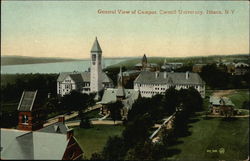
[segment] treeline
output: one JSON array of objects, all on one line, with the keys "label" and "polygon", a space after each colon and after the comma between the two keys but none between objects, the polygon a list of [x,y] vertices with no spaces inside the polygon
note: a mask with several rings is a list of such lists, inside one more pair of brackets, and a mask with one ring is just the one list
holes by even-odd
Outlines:
[{"label": "treeline", "polygon": [[[192,115],[196,111],[202,110],[202,103],[203,101],[199,93],[194,88],[184,89],[178,91],[173,88],[169,88],[166,92],[164,96],[160,95],[156,95],[151,98],[139,98],[133,105],[132,109],[129,111],[127,120],[125,123],[125,128],[121,136],[110,137],[101,153],[96,153],[92,154],[92,160],[100,159],[109,160],[159,160],[165,158],[169,156],[168,151],[168,141],[162,141],[159,143],[153,144],[149,138],[152,132],[152,128],[154,124],[162,120],[164,117],[172,115],[174,112],[178,111],[177,113],[178,123],[175,125],[180,127],[177,129],[181,132],[183,125],[185,129],[185,124],[179,124],[183,122],[187,123],[188,117]],[[179,117],[180,113],[182,115],[187,117]],[[186,129],[188,128],[186,125]]]},{"label": "treeline", "polygon": [[[16,74],[14,75],[1,75],[1,82],[2,80],[1,87],[1,102],[9,101],[14,100],[20,99],[21,95],[24,90],[38,90],[40,94],[46,95],[51,92],[51,95],[56,95],[56,91],[57,85],[56,85],[58,74]],[[6,79],[7,80],[9,81],[7,83]]]},{"label": "treeline", "polygon": [[250,80],[250,74],[249,70],[245,75],[232,75],[229,73],[227,73],[227,71],[226,66],[219,66],[219,67],[215,64],[208,64],[202,68],[202,72],[199,74],[206,83],[206,87],[207,86],[212,89],[240,89],[249,88]]},{"label": "treeline", "polygon": [[1,56],[1,65],[10,65],[25,64],[29,64],[46,63],[53,63],[58,62],[75,61],[80,61],[77,59],[73,59],[57,58],[41,57],[36,57],[20,56]]},{"label": "treeline", "polygon": [[[221,55],[203,56],[184,57],[179,58],[177,57],[167,58],[169,57],[147,57],[149,63],[155,63],[161,66],[164,62],[166,59],[167,63],[180,62],[185,64],[183,65],[187,65],[200,63],[204,64],[213,63],[217,63],[222,61],[229,62],[236,62],[234,63],[241,62],[248,63],[249,61],[249,55],[247,54],[237,54],[233,55]],[[111,66],[109,66],[113,68],[114,67],[124,66],[128,69],[133,69],[135,64],[140,63],[143,55],[140,56],[142,57],[132,58],[128,60],[123,61],[117,64]]]},{"label": "treeline", "polygon": [[15,75],[1,75],[1,110],[0,112],[1,122],[0,126],[8,128],[17,126],[18,121],[18,114],[17,109],[19,101],[24,90],[38,90],[40,96],[44,99],[44,104],[48,97],[48,93],[50,93],[52,97],[57,95],[56,94],[56,82],[58,75],[56,74],[17,74]]}]

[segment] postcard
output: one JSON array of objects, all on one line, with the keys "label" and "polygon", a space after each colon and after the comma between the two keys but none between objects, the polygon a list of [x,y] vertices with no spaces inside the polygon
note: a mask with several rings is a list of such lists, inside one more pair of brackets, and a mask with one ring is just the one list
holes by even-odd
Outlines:
[{"label": "postcard", "polygon": [[234,160],[249,161],[249,68],[249,1],[103,1],[82,1],[78,0],[54,1],[47,0],[35,1],[16,1],[6,0],[1,2],[1,147],[0,159],[7,160],[17,159],[32,160],[175,160],[195,161]]}]

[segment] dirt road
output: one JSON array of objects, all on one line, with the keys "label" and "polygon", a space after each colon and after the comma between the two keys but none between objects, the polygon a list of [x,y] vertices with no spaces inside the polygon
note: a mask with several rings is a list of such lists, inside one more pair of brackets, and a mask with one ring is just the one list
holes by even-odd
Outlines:
[{"label": "dirt road", "polygon": [[211,95],[214,96],[220,97],[229,95],[234,93],[238,91],[235,90],[218,90],[214,91],[215,92]]},{"label": "dirt road", "polygon": [[[58,118],[61,116],[64,116],[65,117],[65,121],[75,117],[78,115],[78,111],[74,111],[72,114],[66,115],[68,114],[60,115],[59,115],[55,117],[48,120],[47,121],[44,125],[44,127],[52,124],[58,122]],[[99,104],[97,105],[95,105],[91,107],[89,107],[83,112],[88,112],[99,108],[102,106]]]},{"label": "dirt road", "polygon": [[[99,124],[104,125],[114,125],[114,121],[110,120],[93,120],[90,122],[94,125],[101,125]],[[66,125],[69,126],[79,126],[80,124],[80,122],[75,122],[67,123],[66,121]],[[115,125],[122,124],[122,121],[115,121]]]}]

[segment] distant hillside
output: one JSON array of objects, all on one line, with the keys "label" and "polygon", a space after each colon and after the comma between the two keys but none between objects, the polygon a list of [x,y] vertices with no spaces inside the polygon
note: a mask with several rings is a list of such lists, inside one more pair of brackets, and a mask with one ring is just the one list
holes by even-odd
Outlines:
[{"label": "distant hillside", "polygon": [[[148,57],[148,62],[151,63],[155,63],[161,65],[163,65],[165,58],[167,63],[168,61],[169,63],[173,62],[177,62],[184,63],[184,65],[190,65],[199,63],[203,63],[205,64],[209,63],[228,62],[240,62],[249,63],[249,55],[247,54],[239,54],[235,55],[223,55],[205,56],[186,57],[175,57],[171,58],[167,57]],[[127,69],[131,69],[133,68],[135,64],[140,63],[142,58],[134,57],[136,58],[131,58],[128,60],[123,61],[119,63],[108,67],[109,68],[117,67],[122,66],[126,67]]]},{"label": "distant hillside", "polygon": [[79,59],[73,59],[57,58],[41,58],[43,57],[39,58],[35,57],[17,56],[1,56],[1,65],[12,65],[25,64],[29,64],[46,63],[62,62],[71,61],[79,61]]}]

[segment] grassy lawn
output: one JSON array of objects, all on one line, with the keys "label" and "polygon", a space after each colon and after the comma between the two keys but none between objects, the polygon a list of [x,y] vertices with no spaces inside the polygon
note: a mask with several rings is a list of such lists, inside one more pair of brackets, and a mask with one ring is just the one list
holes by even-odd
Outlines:
[{"label": "grassy lawn", "polygon": [[122,130],[123,132],[124,127],[120,125],[112,126],[114,125],[94,125],[94,127],[89,129],[83,129],[78,127],[74,129],[74,134],[85,154],[83,155],[88,159],[90,158],[92,153],[97,152],[101,152],[106,143],[106,142],[109,137],[110,136],[121,135]]},{"label": "grassy lawn", "polygon": [[242,108],[242,105],[244,101],[249,101],[249,90],[237,90],[236,92],[228,96],[232,101],[235,105],[236,108]]},{"label": "grassy lawn", "polygon": [[[249,118],[239,118],[234,120],[228,121],[224,121],[220,118],[215,118],[207,120],[203,120],[202,118],[196,117],[200,120],[189,124],[192,127],[188,128],[192,135],[182,138],[178,138],[178,143],[170,147],[172,152],[172,156],[168,159],[173,160],[218,160],[242,160],[247,158],[249,149]],[[218,151],[220,148],[224,148],[225,152],[220,154]],[[214,150],[214,152],[210,152],[210,150]]]}]

